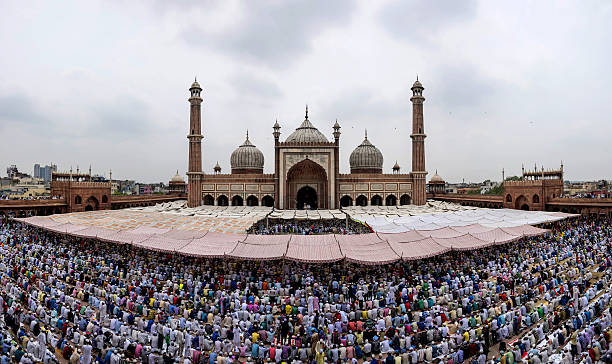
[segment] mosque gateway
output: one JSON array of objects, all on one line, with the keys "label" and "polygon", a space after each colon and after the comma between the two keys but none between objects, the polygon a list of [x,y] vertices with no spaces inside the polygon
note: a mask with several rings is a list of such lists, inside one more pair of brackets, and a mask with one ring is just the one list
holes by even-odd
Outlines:
[{"label": "mosque gateway", "polygon": [[228,206],[266,206],[281,209],[335,209],[348,206],[425,204],[425,178],[427,174],[425,167],[423,108],[422,84],[417,80],[412,87],[413,114],[412,119],[412,172],[400,174],[400,168],[396,162],[392,173],[383,173],[383,155],[366,133],[363,140],[350,154],[350,174],[341,173],[339,169],[339,155],[341,127],[337,121],[332,127],[333,140],[329,140],[309,119],[307,106],[303,122],[285,139],[281,140],[281,127],[277,121],[272,128],[274,139],[274,173],[264,174],[264,156],[247,133],[244,142],[230,155],[231,173],[223,173],[217,162],[211,175],[202,171],[202,140],[201,117],[202,89],[196,80],[190,87],[190,129],[189,136],[188,206],[193,207],[203,205]]}]

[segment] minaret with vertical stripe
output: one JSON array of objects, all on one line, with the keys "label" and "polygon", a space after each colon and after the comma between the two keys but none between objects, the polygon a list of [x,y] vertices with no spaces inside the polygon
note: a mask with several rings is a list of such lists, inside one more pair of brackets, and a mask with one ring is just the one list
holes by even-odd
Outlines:
[{"label": "minaret with vertical stripe", "polygon": [[201,106],[202,100],[201,95],[202,89],[196,79],[190,87],[190,97],[188,100],[190,104],[190,128],[188,137],[189,143],[189,163],[187,175],[188,177],[188,207],[194,207],[202,205],[202,158],[201,141],[203,137],[201,130]]},{"label": "minaret with vertical stripe", "polygon": [[412,179],[413,203],[416,205],[424,205],[426,202],[426,178],[427,172],[425,169],[425,160],[424,139],[427,137],[424,131],[423,110],[423,103],[425,99],[422,95],[424,88],[417,78],[411,89],[413,93],[411,100],[413,104],[413,119],[411,139],[412,137]]}]

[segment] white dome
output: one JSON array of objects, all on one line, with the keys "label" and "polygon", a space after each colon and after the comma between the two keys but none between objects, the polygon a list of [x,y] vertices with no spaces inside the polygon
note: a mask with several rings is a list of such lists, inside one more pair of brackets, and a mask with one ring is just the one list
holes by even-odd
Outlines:
[{"label": "white dome", "polygon": [[308,108],[306,107],[305,119],[301,125],[285,140],[285,142],[304,143],[316,143],[320,142],[327,143],[328,141],[324,135],[308,120]]},{"label": "white dome", "polygon": [[172,178],[170,182],[175,183],[184,183],[184,180],[179,174],[177,169],[176,175],[172,177]]},{"label": "white dome", "polygon": [[382,154],[379,149],[374,146],[368,139],[366,134],[364,141],[351,153],[349,161],[350,165],[351,173],[381,173],[384,159]]},{"label": "white dome", "polygon": [[437,169],[435,173],[430,180],[430,183],[445,183],[444,179],[440,176],[438,175],[437,171]]},{"label": "white dome", "polygon": [[232,172],[233,173],[237,170],[250,170],[247,172],[258,173],[263,173],[264,157],[263,153],[250,142],[247,131],[246,141],[241,145],[231,154],[230,161]]}]

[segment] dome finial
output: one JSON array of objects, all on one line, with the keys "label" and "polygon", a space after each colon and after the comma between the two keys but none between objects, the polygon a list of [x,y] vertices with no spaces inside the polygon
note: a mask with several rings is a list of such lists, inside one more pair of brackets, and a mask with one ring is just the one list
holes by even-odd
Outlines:
[{"label": "dome finial", "polygon": [[416,75],[416,80],[419,81],[418,76],[418,72]]},{"label": "dome finial", "polygon": [[306,103],[305,112],[305,119],[308,120],[308,106]]},{"label": "dome finial", "polygon": [[368,139],[367,130],[366,128],[365,130],[365,139],[367,140]]},{"label": "dome finial", "polygon": [[246,130],[246,140],[250,139],[249,138],[249,132],[247,128]]}]

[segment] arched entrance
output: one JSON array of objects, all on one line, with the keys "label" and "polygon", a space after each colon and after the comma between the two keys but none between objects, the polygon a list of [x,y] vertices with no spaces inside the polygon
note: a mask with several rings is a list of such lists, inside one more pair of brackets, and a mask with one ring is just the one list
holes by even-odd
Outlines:
[{"label": "arched entrance", "polygon": [[309,204],[311,209],[322,208],[328,208],[328,196],[327,175],[324,168],[315,162],[309,159],[305,159],[291,167],[287,174],[287,178],[285,200],[286,198],[285,208],[293,209],[295,208],[300,209]]},{"label": "arched entrance", "polygon": [[371,205],[374,206],[382,206],[382,197],[378,195],[374,195],[371,200]]},{"label": "arched entrance", "polygon": [[395,195],[388,195],[385,200],[385,204],[388,206],[393,206],[397,205],[397,199]]},{"label": "arched entrance", "polygon": [[98,210],[99,208],[99,204],[98,200],[94,196],[90,196],[86,201],[85,211],[91,211]]},{"label": "arched entrance", "polygon": [[223,195],[219,195],[217,199],[217,205],[220,206],[228,206],[229,202],[227,196]]},{"label": "arched entrance", "polygon": [[262,198],[262,206],[271,207],[275,206],[274,205],[274,200],[271,196],[267,195]]},{"label": "arched entrance", "polygon": [[313,210],[317,209],[318,203],[316,190],[310,186],[304,186],[298,190],[297,195],[297,202],[296,209],[309,209]]},{"label": "arched entrance", "polygon": [[359,206],[367,206],[367,204],[368,200],[366,196],[362,195],[359,195],[356,200],[356,205]]},{"label": "arched entrance", "polygon": [[340,206],[343,207],[347,207],[352,205],[352,199],[350,196],[346,195],[340,199]]},{"label": "arched entrance", "polygon": [[232,199],[232,206],[243,206],[243,198],[241,196],[237,195],[235,195]]},{"label": "arched entrance", "polygon": [[519,210],[530,210],[528,202],[528,199],[523,195],[521,195],[516,199],[515,204],[515,209]]},{"label": "arched entrance", "polygon": [[203,200],[203,204],[206,205],[210,205],[210,206],[214,205],[214,200],[213,196],[209,195],[205,195]]},{"label": "arched entrance", "polygon": [[252,195],[251,195],[247,197],[246,201],[246,205],[249,206],[258,206],[258,199],[256,196]]},{"label": "arched entrance", "polygon": [[400,197],[400,205],[410,205],[411,203],[411,197],[407,194],[405,194]]}]

